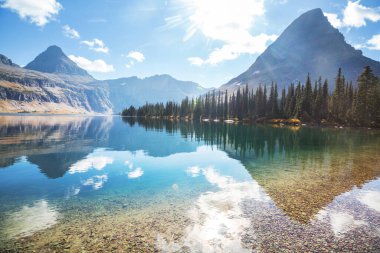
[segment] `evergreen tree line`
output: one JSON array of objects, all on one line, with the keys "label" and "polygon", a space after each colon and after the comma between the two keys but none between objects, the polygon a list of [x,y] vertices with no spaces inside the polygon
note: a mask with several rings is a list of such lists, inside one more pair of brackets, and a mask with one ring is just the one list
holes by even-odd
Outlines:
[{"label": "evergreen tree line", "polygon": [[307,76],[305,84],[297,84],[291,83],[287,89],[282,89],[279,95],[276,83],[272,83],[270,87],[260,85],[256,90],[249,90],[248,85],[243,86],[236,91],[231,93],[218,91],[213,91],[194,99],[185,98],[179,103],[173,102],[150,104],[148,103],[138,108],[131,106],[122,111],[122,116],[157,117],[177,117],[193,119],[218,119],[251,120],[281,118],[299,118],[304,122],[311,122],[318,123],[325,122],[359,126],[367,126],[380,127],[380,80],[373,73],[368,65],[358,78],[356,87],[346,81],[341,69],[338,70],[334,90],[330,94],[327,80],[322,81],[321,77],[312,84],[310,75]]},{"label": "evergreen tree line", "polygon": [[341,147],[346,145],[348,138],[357,147],[365,145],[376,145],[380,140],[371,134],[364,135],[358,132],[347,129],[337,131],[334,129],[323,129],[305,128],[297,126],[285,127],[267,127],[262,125],[244,124],[221,124],[212,122],[192,121],[188,121],[173,119],[158,120],[147,117],[123,117],[123,121],[131,126],[137,125],[144,128],[148,131],[152,131],[165,132],[171,135],[177,134],[183,138],[197,142],[201,142],[207,145],[216,146],[222,150],[235,151],[234,155],[254,157],[261,157],[267,154],[271,157],[276,153],[280,153],[284,152],[289,158],[298,159],[300,150],[304,150],[308,149],[312,146],[319,160],[320,151],[324,151],[327,146],[332,150],[341,149]]}]

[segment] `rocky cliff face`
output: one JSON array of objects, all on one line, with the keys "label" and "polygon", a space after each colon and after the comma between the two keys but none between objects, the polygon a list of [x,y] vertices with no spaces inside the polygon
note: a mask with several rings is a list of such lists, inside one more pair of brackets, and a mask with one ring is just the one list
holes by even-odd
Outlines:
[{"label": "rocky cliff face", "polygon": [[85,85],[80,82],[69,82],[63,79],[58,75],[23,69],[12,65],[0,63],[0,112],[14,113],[19,112],[54,113],[58,114],[67,113],[102,113],[106,114],[112,112],[112,106],[108,98],[108,92],[104,88]]},{"label": "rocky cliff face", "polygon": [[220,88],[222,90],[235,90],[241,85],[248,84],[251,88],[255,88],[260,84],[265,84],[269,85],[273,82],[277,82],[280,89],[286,86],[293,82],[305,82],[308,72],[314,80],[320,76],[329,80],[330,87],[332,87],[339,68],[341,67],[346,78],[346,80],[355,82],[365,66],[371,66],[376,74],[380,76],[380,63],[364,56],[360,50],[356,50],[346,42],[343,35],[336,29],[332,26],[324,15],[321,9],[314,9],[303,14],[289,25],[274,43],[267,48],[257,59],[249,69]]}]

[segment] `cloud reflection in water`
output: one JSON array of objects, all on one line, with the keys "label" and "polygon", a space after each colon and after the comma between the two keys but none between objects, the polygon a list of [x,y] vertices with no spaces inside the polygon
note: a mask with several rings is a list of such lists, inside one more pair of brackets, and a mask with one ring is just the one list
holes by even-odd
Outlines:
[{"label": "cloud reflection in water", "polygon": [[192,172],[202,172],[208,182],[213,185],[217,186],[220,190],[215,192],[207,192],[200,195],[195,204],[194,208],[189,211],[189,216],[192,225],[186,228],[184,237],[181,243],[166,242],[161,235],[158,235],[156,244],[161,250],[166,251],[179,248],[180,244],[189,248],[193,252],[252,252],[241,245],[241,239],[244,232],[250,225],[250,220],[243,217],[243,212],[240,205],[244,199],[254,199],[258,201],[269,201],[268,197],[261,191],[259,186],[256,182],[252,181],[237,182],[230,176],[221,175],[214,167],[200,168],[196,166],[186,170]]},{"label": "cloud reflection in water", "polygon": [[363,194],[358,197],[358,200],[362,203],[366,205],[372,209],[377,210],[375,211],[380,212],[380,192],[376,191],[365,191]]},{"label": "cloud reflection in water", "polygon": [[31,235],[36,232],[50,227],[57,223],[59,215],[58,211],[52,206],[44,199],[42,199],[33,203],[31,206],[25,205],[18,211],[11,213],[7,218],[5,222],[5,233],[8,237],[13,238],[23,237]]},{"label": "cloud reflection in water", "polygon": [[71,174],[78,173],[84,173],[93,168],[97,170],[101,170],[107,166],[108,164],[112,164],[113,162],[113,158],[105,156],[88,156],[88,157],[84,159],[77,162],[71,166],[68,172]]},{"label": "cloud reflection in water", "polygon": [[108,175],[106,174],[102,174],[104,175],[97,175],[92,177],[88,179],[84,182],[83,183],[84,186],[92,186],[94,190],[98,190],[98,189],[102,188],[107,181],[108,179]]},{"label": "cloud reflection in water", "polygon": [[129,179],[133,179],[141,177],[144,173],[144,171],[139,167],[134,170],[129,172],[128,173],[128,177]]}]

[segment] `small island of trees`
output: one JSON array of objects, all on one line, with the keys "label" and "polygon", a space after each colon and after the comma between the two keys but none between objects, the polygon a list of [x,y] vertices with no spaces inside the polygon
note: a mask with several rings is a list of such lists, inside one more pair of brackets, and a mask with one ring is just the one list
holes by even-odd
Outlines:
[{"label": "small island of trees", "polygon": [[249,90],[248,85],[244,85],[236,91],[231,93],[218,91],[213,91],[194,99],[185,98],[179,103],[174,102],[147,104],[138,108],[131,106],[122,111],[122,116],[162,118],[182,118],[198,120],[218,120],[261,122],[272,120],[272,122],[283,122],[278,119],[299,119],[303,122],[319,124],[335,124],[353,126],[380,127],[380,79],[373,74],[371,67],[367,66],[358,78],[356,86],[346,81],[341,69],[338,70],[334,90],[330,94],[327,80],[322,81],[321,77],[313,84],[308,73],[305,84],[297,83],[291,83],[287,89],[282,89],[280,96],[275,82],[269,87],[260,85],[256,90]]}]

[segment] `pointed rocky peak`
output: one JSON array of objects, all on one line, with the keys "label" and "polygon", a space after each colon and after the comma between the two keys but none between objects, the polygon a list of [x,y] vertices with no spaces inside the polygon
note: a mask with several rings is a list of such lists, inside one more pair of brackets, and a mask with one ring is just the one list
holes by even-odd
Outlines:
[{"label": "pointed rocky peak", "polygon": [[380,63],[362,55],[361,51],[356,49],[346,42],[342,33],[331,25],[321,9],[317,8],[306,12],[294,20],[282,33],[256,60],[249,69],[222,86],[220,90],[237,90],[241,84],[247,84],[252,88],[256,88],[261,84],[265,84],[269,85],[273,82],[277,82],[279,89],[286,87],[292,82],[305,81],[307,73],[310,73],[311,78],[315,80],[320,76],[327,79],[331,87],[333,85],[338,69],[342,68],[346,80],[356,82],[357,78],[365,66],[371,66],[378,76],[380,73]]},{"label": "pointed rocky peak", "polygon": [[70,58],[66,56],[60,47],[54,45],[48,47],[45,51],[40,54],[31,62],[24,67],[28,69],[48,73],[60,74],[81,76],[88,77],[92,77],[85,70],[76,65]]},{"label": "pointed rocky peak", "polygon": [[310,10],[300,15],[296,20],[300,20],[305,21],[309,20],[310,21],[313,23],[318,22],[323,22],[327,20],[327,18],[325,17],[321,8],[316,8],[311,10]]},{"label": "pointed rocky peak", "polygon": [[360,54],[360,51],[356,51],[353,47],[346,43],[343,35],[331,25],[327,18],[323,13],[322,10],[318,8],[309,11],[303,14],[293,21],[283,32],[279,37],[268,49],[275,49],[275,51],[282,50],[293,51],[294,48],[306,53],[314,53],[321,50],[325,51],[326,49],[332,52],[336,49],[340,52],[345,52],[349,51],[351,53]]}]

